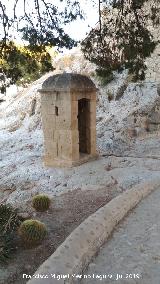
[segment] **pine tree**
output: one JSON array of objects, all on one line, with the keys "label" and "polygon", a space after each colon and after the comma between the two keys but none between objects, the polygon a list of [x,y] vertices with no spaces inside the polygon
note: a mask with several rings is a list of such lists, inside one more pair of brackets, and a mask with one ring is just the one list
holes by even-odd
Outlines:
[{"label": "pine tree", "polygon": [[159,16],[160,6],[158,6],[158,0],[155,0],[151,2],[147,0],[114,0],[110,1],[110,5],[105,4],[109,1],[99,1],[99,24],[93,29],[82,43],[82,50],[86,58],[97,65],[97,74],[105,77],[111,75],[114,70],[120,70],[127,68],[132,75],[133,73],[133,80],[144,80],[146,67],[145,63],[145,59],[151,55],[157,44],[148,28],[148,25],[151,20],[153,25],[159,24]]}]

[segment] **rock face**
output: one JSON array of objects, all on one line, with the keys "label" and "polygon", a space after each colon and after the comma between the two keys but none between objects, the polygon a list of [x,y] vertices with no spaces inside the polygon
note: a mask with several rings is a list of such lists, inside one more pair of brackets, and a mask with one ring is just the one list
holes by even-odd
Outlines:
[{"label": "rock face", "polygon": [[[0,166],[2,170],[0,172],[0,200],[4,200],[16,206],[26,203],[33,195],[43,192],[47,193],[51,196],[60,194],[66,192],[71,189],[82,188],[94,188],[94,186],[106,186],[106,183],[112,183],[111,175],[112,171],[104,172],[104,164],[108,162],[109,156],[113,156],[112,167],[116,156],[124,157],[129,155],[150,156],[159,157],[159,136],[155,139],[156,132],[160,129],[160,125],[159,121],[160,115],[160,84],[157,88],[157,82],[152,82],[131,83],[129,79],[126,86],[127,71],[120,73],[116,73],[113,81],[102,87],[100,83],[95,76],[92,76],[95,70],[94,65],[85,61],[81,53],[71,54],[71,58],[65,64],[65,58],[59,59],[56,64],[57,70],[42,77],[20,93],[5,98],[5,101],[0,104],[0,144],[2,150],[0,153]],[[64,71],[90,75],[92,79],[99,91],[97,98],[96,127],[97,131],[97,149],[101,155],[107,156],[106,161],[101,159],[84,165],[71,170],[51,169],[44,168],[42,164],[42,157],[44,153],[44,146],[41,118],[41,104],[40,95],[38,91],[42,86],[43,82],[50,76]],[[144,166],[137,168],[138,158],[135,162],[135,173],[131,167],[133,163],[126,161],[125,170],[120,171],[123,161],[115,166],[119,168],[113,170],[113,177],[117,173],[120,179],[124,176],[127,180],[121,184],[124,188],[128,188],[132,183],[137,183],[142,178],[146,178],[150,177],[150,173],[146,172],[146,160]],[[157,171],[158,163],[153,170],[154,175],[160,175]],[[152,168],[150,159],[148,162],[148,169]],[[111,94],[113,99],[109,101],[109,94]]]},{"label": "rock face", "polygon": [[145,134],[145,132],[152,132],[160,130],[160,97],[157,97],[157,98],[154,104],[148,105],[145,109],[137,110],[127,117],[127,124],[131,124],[132,126],[132,132],[137,130],[137,132],[135,136]]},{"label": "rock face", "polygon": [[[154,25],[151,23],[149,23],[149,28],[152,34],[155,41],[159,41],[159,42],[156,47],[156,48],[150,58],[147,59],[146,62],[148,69],[146,73],[146,81],[149,82],[160,82],[160,18]],[[147,3],[147,9],[153,7],[153,4],[151,0],[150,3]],[[160,3],[158,4],[157,2],[157,4],[159,8],[160,9]],[[156,16],[159,17],[159,15]],[[147,2],[149,2],[148,0]],[[160,11],[159,9],[159,13]]]}]

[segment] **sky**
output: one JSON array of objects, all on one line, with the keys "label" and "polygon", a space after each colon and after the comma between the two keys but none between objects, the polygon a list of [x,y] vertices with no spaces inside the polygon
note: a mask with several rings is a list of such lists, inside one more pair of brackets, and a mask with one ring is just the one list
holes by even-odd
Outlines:
[{"label": "sky", "polygon": [[84,20],[78,20],[74,22],[73,22],[67,27],[65,27],[65,31],[69,33],[71,37],[72,37],[76,40],[80,40],[84,38],[85,38],[87,32],[88,33],[90,31],[91,27],[94,27],[98,21],[98,8],[91,5],[90,1],[81,0],[80,3],[82,8],[86,15],[85,14],[86,19]]},{"label": "sky", "polygon": [[[89,0],[80,0],[80,5],[82,9],[85,13],[85,20],[82,20],[78,19],[75,21],[69,24],[64,27],[65,32],[69,34],[70,36],[71,37],[76,40],[80,40],[84,39],[86,35],[90,30],[92,26],[93,28],[98,21],[98,8],[93,6],[91,3],[93,1]],[[4,1],[7,8],[7,12],[11,15],[13,15],[14,0],[3,0],[2,2]],[[18,14],[18,16],[22,15],[23,11],[23,6],[21,6],[21,4],[23,1],[24,0],[19,0],[16,13]],[[53,4],[59,6],[59,3],[63,8],[64,2],[60,3],[60,0],[49,0],[45,2],[55,3]],[[29,3],[29,8],[33,8],[32,7],[33,0],[31,0],[27,3]]]}]

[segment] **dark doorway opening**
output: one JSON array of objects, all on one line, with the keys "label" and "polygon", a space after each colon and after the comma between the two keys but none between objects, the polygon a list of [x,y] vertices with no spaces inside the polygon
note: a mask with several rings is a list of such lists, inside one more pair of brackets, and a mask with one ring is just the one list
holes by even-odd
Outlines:
[{"label": "dark doorway opening", "polygon": [[79,152],[82,153],[90,154],[90,111],[89,109],[90,105],[90,101],[87,99],[82,99],[78,100],[78,121],[79,139]]}]

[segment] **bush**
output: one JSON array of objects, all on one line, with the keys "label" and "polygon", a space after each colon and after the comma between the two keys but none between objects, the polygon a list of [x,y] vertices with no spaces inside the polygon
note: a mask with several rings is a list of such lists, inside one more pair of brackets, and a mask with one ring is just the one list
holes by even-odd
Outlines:
[{"label": "bush", "polygon": [[102,85],[103,86],[104,86],[111,82],[114,78],[113,71],[109,70],[111,69],[98,68],[100,69],[96,69],[96,74]]},{"label": "bush", "polygon": [[51,202],[50,198],[46,195],[40,194],[35,196],[34,195],[32,202],[33,207],[38,211],[42,212],[48,210]]},{"label": "bush", "polygon": [[30,246],[34,246],[39,244],[45,237],[47,233],[47,229],[44,223],[41,222],[37,220],[33,220],[31,219],[29,220],[25,220],[21,225],[19,229],[19,235],[20,235],[22,239],[25,243],[26,244]]},{"label": "bush", "polygon": [[25,86],[33,81],[37,80],[39,78],[44,74],[54,69],[52,66],[52,61],[51,57],[49,53],[49,48],[47,52],[47,47],[41,46],[29,45],[27,46],[19,45],[9,40],[6,44],[5,52],[0,55],[0,59],[1,73],[3,73],[3,79],[1,79],[0,90],[2,93],[6,93],[6,88],[12,84],[20,85],[21,86]]},{"label": "bush", "polygon": [[20,224],[21,222],[19,216],[18,218],[17,210],[13,209],[11,206],[3,204],[1,204],[0,207],[0,262],[2,263],[6,263],[8,259],[9,259],[11,254],[14,249],[14,245],[13,241],[17,228]]}]

